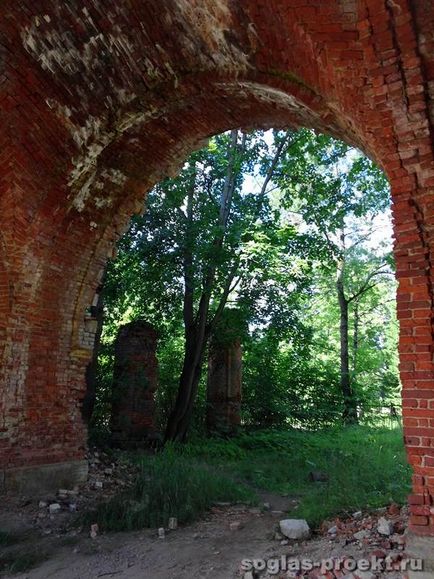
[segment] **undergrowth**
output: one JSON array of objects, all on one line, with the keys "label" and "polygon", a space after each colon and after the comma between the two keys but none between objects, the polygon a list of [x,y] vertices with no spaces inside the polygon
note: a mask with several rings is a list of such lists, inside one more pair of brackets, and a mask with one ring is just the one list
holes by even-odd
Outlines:
[{"label": "undergrowth", "polygon": [[176,517],[180,524],[188,523],[196,519],[207,511],[214,502],[224,501],[254,503],[256,499],[255,493],[244,485],[216,472],[213,467],[178,453],[170,446],[157,456],[144,456],[139,459],[139,473],[133,488],[98,506],[96,510],[85,515],[85,522],[89,523],[97,521],[102,530],[124,531],[150,527],[167,526],[169,517]]},{"label": "undergrowth", "polygon": [[[400,427],[390,428],[371,428],[364,426],[311,432],[297,430],[283,431],[262,431],[249,434],[241,434],[233,440],[194,441],[179,451],[188,456],[219,464],[227,475],[246,481],[256,488],[290,496],[298,500],[298,507],[290,515],[305,518],[313,525],[317,525],[328,517],[355,510],[381,507],[391,502],[404,503],[410,491],[411,472],[406,460]],[[320,471],[328,476],[328,481],[324,483],[311,482],[308,475],[312,471]]]},{"label": "undergrowth", "polygon": [[[364,426],[312,432],[296,430],[273,430],[242,433],[231,439],[196,439],[185,445],[171,445],[156,456],[140,455],[134,459],[139,462],[139,475],[133,488],[104,504],[99,505],[95,511],[86,515],[87,522],[97,522],[102,529],[116,531],[167,525],[168,517],[177,517],[180,523],[188,523],[202,515],[214,502],[222,501],[254,503],[257,499],[254,492],[264,490],[296,499],[296,505],[288,516],[307,519],[314,528],[327,518],[361,509],[377,508],[393,502],[404,503],[410,490],[410,470],[406,462],[401,428],[372,428]],[[311,482],[308,474],[312,471],[320,471],[328,477],[327,482]]]},{"label": "undergrowth", "polygon": [[24,573],[46,560],[50,554],[46,550],[31,543],[32,537],[30,533],[13,533],[4,531],[0,531],[0,576],[7,574],[11,574]]}]

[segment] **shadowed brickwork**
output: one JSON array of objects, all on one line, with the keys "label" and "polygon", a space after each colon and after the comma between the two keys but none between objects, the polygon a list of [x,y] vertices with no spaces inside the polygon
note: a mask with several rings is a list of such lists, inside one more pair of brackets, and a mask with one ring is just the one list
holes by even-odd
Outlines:
[{"label": "shadowed brickwork", "polygon": [[242,348],[239,338],[231,341],[222,343],[213,339],[209,348],[207,390],[207,428],[209,432],[217,432],[223,434],[235,433],[240,423],[241,400],[242,394]]},{"label": "shadowed brickwork", "polygon": [[144,321],[138,320],[120,327],[115,344],[115,355],[113,377],[111,427],[113,444],[127,447],[143,443],[147,435],[155,430],[155,406],[154,397],[158,384],[158,362],[156,357],[157,339],[157,333],[153,326]]},{"label": "shadowed brickwork", "polygon": [[434,534],[434,456],[433,291],[434,173],[432,127],[434,108],[434,4],[429,0],[138,0],[123,2],[110,0],[45,1],[41,2],[4,2],[0,24],[0,458],[2,469],[80,461],[84,457],[86,438],[80,408],[85,389],[85,369],[91,357],[93,323],[86,318],[107,259],[132,214],[141,210],[147,190],[162,177],[175,174],[186,155],[211,135],[230,128],[308,126],[331,134],[359,147],[385,169],[392,187],[400,330],[400,368],[403,387],[405,442],[414,471],[411,527],[420,534]]}]

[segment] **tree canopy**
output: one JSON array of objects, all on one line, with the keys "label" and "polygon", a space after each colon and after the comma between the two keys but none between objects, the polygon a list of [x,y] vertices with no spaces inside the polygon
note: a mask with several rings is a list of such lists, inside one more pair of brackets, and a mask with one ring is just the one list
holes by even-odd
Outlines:
[{"label": "tree canopy", "polygon": [[388,220],[389,192],[386,176],[363,154],[332,138],[309,130],[261,132],[233,131],[212,137],[207,146],[191,154],[177,177],[162,181],[149,193],[145,213],[134,218],[129,229],[118,244],[118,258],[109,264],[104,290],[104,329],[100,357],[98,409],[93,420],[103,422],[107,407],[113,339],[120,324],[141,317],[152,323],[160,333],[160,388],[158,394],[161,424],[168,439],[184,440],[192,423],[195,428],[202,428],[205,384],[203,369],[209,339],[223,313],[229,308],[237,310],[237,325],[243,328],[244,366],[243,393],[243,423],[253,425],[288,424],[313,427],[368,418],[373,408],[395,404],[399,385],[396,350],[397,329],[394,299],[395,285],[389,232],[380,230]]}]

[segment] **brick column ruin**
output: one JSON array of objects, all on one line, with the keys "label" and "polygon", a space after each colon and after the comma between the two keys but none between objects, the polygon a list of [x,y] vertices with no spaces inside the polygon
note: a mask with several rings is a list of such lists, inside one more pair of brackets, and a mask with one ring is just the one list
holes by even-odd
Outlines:
[{"label": "brick column ruin", "polygon": [[137,320],[125,325],[120,328],[115,345],[115,358],[113,382],[111,425],[113,443],[122,446],[129,446],[140,445],[146,439],[147,435],[155,430],[155,408],[154,395],[158,385],[158,362],[156,356],[156,351],[158,335],[153,326],[142,320]]},{"label": "brick column ruin", "polygon": [[241,396],[242,388],[242,349],[240,339],[236,338],[224,341],[214,338],[211,342],[209,350],[208,365],[207,396],[207,428],[209,432],[217,432],[223,434],[230,434],[235,432],[240,424]]}]

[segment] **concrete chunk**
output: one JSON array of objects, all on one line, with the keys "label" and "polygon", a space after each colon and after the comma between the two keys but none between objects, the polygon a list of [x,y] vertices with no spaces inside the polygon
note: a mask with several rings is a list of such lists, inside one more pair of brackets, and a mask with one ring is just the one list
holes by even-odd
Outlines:
[{"label": "concrete chunk", "polygon": [[280,530],[283,535],[290,539],[295,539],[299,540],[308,538],[310,535],[310,529],[308,523],[303,519],[286,519],[280,521]]}]

